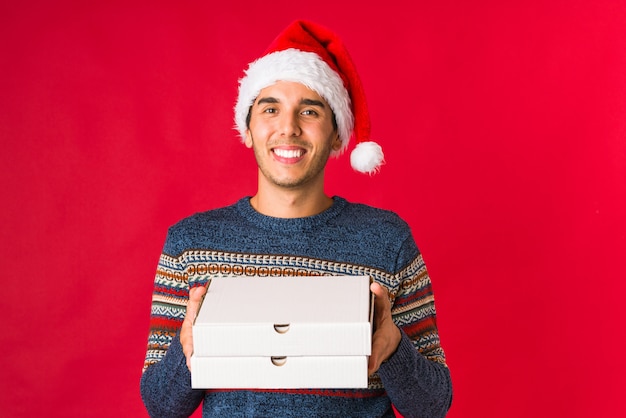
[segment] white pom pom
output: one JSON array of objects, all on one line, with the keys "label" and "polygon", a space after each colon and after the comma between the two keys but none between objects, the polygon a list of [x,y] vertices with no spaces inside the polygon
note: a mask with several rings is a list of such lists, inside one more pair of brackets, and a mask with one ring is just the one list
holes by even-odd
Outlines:
[{"label": "white pom pom", "polygon": [[374,142],[370,141],[359,143],[351,153],[350,158],[351,165],[355,170],[363,173],[372,174],[377,173],[384,161],[384,155],[381,146]]}]

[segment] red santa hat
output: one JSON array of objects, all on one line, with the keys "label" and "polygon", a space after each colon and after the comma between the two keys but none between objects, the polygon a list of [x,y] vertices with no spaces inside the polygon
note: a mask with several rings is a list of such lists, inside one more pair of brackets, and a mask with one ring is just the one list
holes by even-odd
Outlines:
[{"label": "red santa hat", "polygon": [[235,110],[235,125],[242,139],[245,139],[249,109],[262,89],[281,81],[298,82],[317,92],[329,105],[333,111],[337,124],[338,133],[342,144],[341,148],[330,155],[337,156],[344,152],[348,146],[350,138],[354,137],[357,144],[351,153],[350,159],[352,167],[359,172],[371,174],[376,173],[384,162],[384,157],[381,146],[370,140],[370,119],[362,83],[346,48],[337,35],[322,26],[306,21],[298,20],[289,25],[270,45],[263,56],[250,64],[244,75],[239,81],[239,92]]}]

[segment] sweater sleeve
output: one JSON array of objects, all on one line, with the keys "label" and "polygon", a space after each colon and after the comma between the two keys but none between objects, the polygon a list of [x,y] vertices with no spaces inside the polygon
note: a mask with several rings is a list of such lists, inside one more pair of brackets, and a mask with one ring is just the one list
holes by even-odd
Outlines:
[{"label": "sweater sleeve", "polygon": [[191,376],[186,364],[178,334],[172,341],[166,354],[163,359],[147,368],[142,375],[140,385],[142,399],[150,416],[154,418],[182,418],[191,416],[203,400],[205,391],[191,388]]},{"label": "sweater sleeve", "polygon": [[390,399],[397,411],[404,417],[445,417],[452,401],[452,386],[450,374],[441,345],[437,325],[434,297],[431,281],[422,257],[412,238],[405,240],[399,256],[399,264],[405,266],[397,273],[398,285],[395,289],[392,308],[392,314],[394,321],[400,328],[402,335],[401,341],[395,353],[387,361],[382,364],[378,372]]},{"label": "sweater sleeve", "polygon": [[171,240],[169,234],[164,250],[160,257],[154,282],[150,319],[150,327],[145,361],[140,383],[141,396],[147,410],[151,417],[188,417],[197,409],[204,396],[204,391],[191,389],[191,375],[186,365],[186,361],[179,338],[180,329],[185,315],[189,292],[189,280],[184,264],[179,258],[168,255]]},{"label": "sweater sleeve", "polygon": [[402,330],[402,338],[396,353],[380,366],[378,373],[393,405],[404,418],[417,417],[428,417],[432,418],[445,417],[452,401],[452,388],[449,370],[445,365],[429,360],[418,352],[407,335]]}]

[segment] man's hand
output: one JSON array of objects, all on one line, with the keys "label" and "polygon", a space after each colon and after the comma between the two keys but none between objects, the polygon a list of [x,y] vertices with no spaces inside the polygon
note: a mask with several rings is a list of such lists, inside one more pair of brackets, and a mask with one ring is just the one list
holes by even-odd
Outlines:
[{"label": "man's hand", "polygon": [[373,323],[374,332],[372,338],[372,349],[368,365],[368,374],[372,374],[378,370],[382,362],[386,360],[396,351],[401,339],[401,334],[399,329],[392,320],[391,307],[387,290],[377,283],[371,283],[370,290],[375,294],[374,311],[374,325]]},{"label": "man's hand", "polygon": [[203,298],[207,290],[207,286],[198,286],[189,290],[189,299],[187,304],[186,315],[181,328],[180,339],[184,355],[185,355],[187,367],[191,370],[191,356],[193,352],[193,344],[192,325],[197,315]]}]

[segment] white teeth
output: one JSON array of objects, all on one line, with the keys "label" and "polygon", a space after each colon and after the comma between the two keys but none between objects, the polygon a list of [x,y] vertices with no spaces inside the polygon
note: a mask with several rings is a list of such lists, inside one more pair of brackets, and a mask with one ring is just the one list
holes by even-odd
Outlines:
[{"label": "white teeth", "polygon": [[274,149],[274,153],[278,156],[284,158],[296,158],[300,157],[303,153],[303,151],[301,150],[294,150],[278,149]]}]

